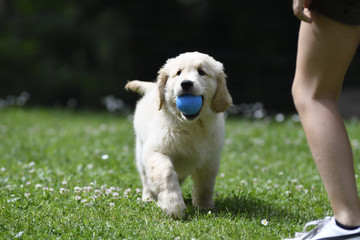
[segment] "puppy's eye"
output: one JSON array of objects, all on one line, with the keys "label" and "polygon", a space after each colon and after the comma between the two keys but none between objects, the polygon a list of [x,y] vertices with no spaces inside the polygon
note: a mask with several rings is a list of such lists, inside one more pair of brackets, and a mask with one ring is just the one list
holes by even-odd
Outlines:
[{"label": "puppy's eye", "polygon": [[200,68],[198,70],[198,74],[202,76],[207,74]]},{"label": "puppy's eye", "polygon": [[177,76],[181,75],[181,72],[183,71],[179,70],[178,70],[176,74]]}]

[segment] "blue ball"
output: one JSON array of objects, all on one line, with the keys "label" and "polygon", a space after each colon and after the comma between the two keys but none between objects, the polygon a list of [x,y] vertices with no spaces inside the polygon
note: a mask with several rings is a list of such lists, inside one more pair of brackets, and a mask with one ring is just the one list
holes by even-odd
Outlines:
[{"label": "blue ball", "polygon": [[201,96],[197,96],[186,94],[187,95],[178,96],[176,100],[176,104],[179,110],[185,115],[193,115],[199,112],[202,106],[202,98]]}]

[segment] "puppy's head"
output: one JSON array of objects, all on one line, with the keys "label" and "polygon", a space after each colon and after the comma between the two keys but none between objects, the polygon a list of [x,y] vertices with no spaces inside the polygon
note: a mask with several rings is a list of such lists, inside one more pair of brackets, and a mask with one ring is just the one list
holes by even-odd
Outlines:
[{"label": "puppy's head", "polygon": [[[169,59],[163,67],[159,71],[157,81],[160,101],[159,110],[165,105],[171,112],[185,120],[195,120],[204,112],[209,111],[217,113],[226,111],[232,103],[232,99],[228,91],[226,84],[226,76],[223,69],[223,65],[208,55],[197,52],[190,52],[182,54],[175,58]],[[201,96],[203,100],[202,108],[196,114],[190,115],[185,115],[178,111],[176,104],[176,98],[185,94],[189,94],[199,96]]]}]

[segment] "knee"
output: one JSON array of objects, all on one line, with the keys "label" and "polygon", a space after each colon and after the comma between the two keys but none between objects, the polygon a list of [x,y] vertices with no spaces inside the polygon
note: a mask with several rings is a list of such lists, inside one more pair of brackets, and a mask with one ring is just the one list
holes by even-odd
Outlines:
[{"label": "knee", "polygon": [[314,105],[320,104],[328,106],[335,106],[337,101],[339,91],[336,89],[319,88],[318,86],[300,84],[295,81],[292,87],[292,96],[295,107],[299,114],[301,114],[305,111],[313,108]]},{"label": "knee", "polygon": [[310,103],[311,98],[309,94],[309,93],[306,92],[306,90],[300,87],[295,84],[293,84],[292,89],[292,95],[293,101],[296,109],[300,114]]}]

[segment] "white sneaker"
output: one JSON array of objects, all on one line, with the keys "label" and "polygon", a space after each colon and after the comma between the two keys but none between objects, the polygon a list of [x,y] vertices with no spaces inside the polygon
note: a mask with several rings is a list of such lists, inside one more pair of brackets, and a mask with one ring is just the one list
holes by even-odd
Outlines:
[{"label": "white sneaker", "polygon": [[[323,220],[312,221],[306,224],[302,233],[295,233],[295,238],[287,239],[283,240],[360,240],[360,228],[353,230],[347,230],[339,227],[336,223],[334,217],[327,217]],[[306,232],[306,228],[313,225],[318,225],[312,231]]]}]

